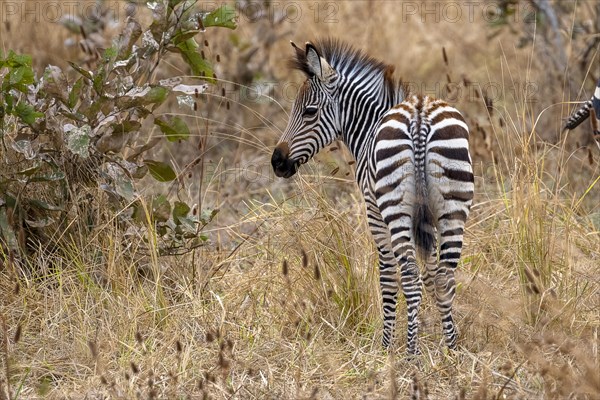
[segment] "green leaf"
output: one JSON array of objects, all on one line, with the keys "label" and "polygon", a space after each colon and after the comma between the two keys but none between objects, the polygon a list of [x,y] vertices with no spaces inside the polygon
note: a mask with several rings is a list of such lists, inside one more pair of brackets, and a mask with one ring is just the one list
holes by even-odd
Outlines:
[{"label": "green leaf", "polygon": [[172,213],[175,223],[179,224],[181,219],[187,216],[187,215],[191,209],[186,203],[178,201],[175,201],[173,208],[173,213]]},{"label": "green leaf", "polygon": [[169,219],[171,212],[171,206],[165,195],[160,195],[153,198],[152,201],[152,215],[155,220],[159,222],[165,222]]},{"label": "green leaf", "polygon": [[176,174],[170,166],[164,163],[158,161],[152,160],[144,160],[144,164],[148,167],[150,173],[157,181],[162,182],[166,182],[174,180],[176,178]]},{"label": "green leaf", "polygon": [[12,86],[13,85],[20,83],[25,73],[25,71],[26,67],[19,67],[11,70],[9,74],[9,82]]},{"label": "green leaf", "polygon": [[89,150],[91,129],[89,125],[85,125],[79,128],[73,126],[67,133],[67,148],[73,153],[85,158],[89,157]]},{"label": "green leaf", "polygon": [[204,16],[202,20],[204,27],[209,27],[213,26],[218,27],[222,27],[230,29],[234,29],[237,27],[236,18],[236,13],[234,8],[228,5],[223,5],[210,13]]},{"label": "green leaf", "polygon": [[156,107],[162,103],[166,98],[169,92],[168,88],[161,86],[144,86],[132,88],[124,96],[119,98],[116,105],[120,109],[127,109],[141,107],[147,105],[152,104]]},{"label": "green leaf", "polygon": [[44,75],[42,91],[48,95],[48,97],[60,100],[64,104],[68,104],[68,85],[67,80],[61,69],[55,66],[47,66],[44,72]]},{"label": "green leaf", "polygon": [[121,177],[115,181],[115,189],[118,195],[128,201],[132,201],[136,196],[135,189],[133,185],[132,181],[125,177]]},{"label": "green leaf", "polygon": [[23,154],[27,160],[31,160],[35,158],[37,154],[32,145],[31,140],[25,139],[21,139],[15,141],[11,143],[11,148],[19,153]]},{"label": "green leaf", "polygon": [[93,87],[96,92],[97,93],[101,95],[105,94],[104,93],[104,85],[106,73],[104,69],[100,68],[96,75],[93,79]]},{"label": "green leaf", "polygon": [[36,119],[44,116],[44,113],[36,112],[32,106],[24,103],[20,101],[15,108],[15,113],[25,124],[29,125],[33,125]]},{"label": "green leaf", "polygon": [[118,54],[118,60],[125,60],[130,56],[133,46],[142,34],[142,29],[140,24],[134,19],[130,18],[125,26],[122,31],[121,35],[117,38]]},{"label": "green leaf", "polygon": [[30,176],[32,175],[40,169],[41,165],[39,164],[31,167],[18,172],[19,175]]},{"label": "green leaf", "polygon": [[[180,229],[184,234],[187,233],[192,233],[194,237],[197,233],[197,231],[196,227],[198,222],[193,218],[187,217],[188,216],[184,217],[180,217],[178,220],[178,225]],[[190,237],[190,235],[185,235],[186,237]]]},{"label": "green leaf", "polygon": [[61,171],[57,171],[52,173],[42,175],[38,175],[30,178],[28,182],[50,182],[57,181],[65,179],[65,173]]},{"label": "green leaf", "polygon": [[155,125],[158,125],[167,138],[171,142],[175,142],[179,140],[187,140],[190,134],[189,128],[183,119],[176,116],[168,120],[165,120],[157,117],[154,121]]},{"label": "green leaf", "polygon": [[14,251],[18,251],[19,249],[17,238],[13,229],[10,225],[8,221],[7,213],[6,212],[7,208],[3,206],[0,206],[0,236],[6,244],[10,250]]},{"label": "green leaf", "polygon": [[49,217],[44,217],[46,218],[41,218],[37,220],[31,220],[25,219],[25,223],[26,222],[28,226],[35,228],[43,228],[48,226],[54,223],[55,221],[53,218]]},{"label": "green leaf", "polygon": [[186,41],[192,38],[197,35],[200,31],[198,30],[190,30],[186,31],[181,31],[174,35],[172,39],[172,44],[177,45]]},{"label": "green leaf", "polygon": [[59,206],[52,205],[46,202],[39,200],[35,199],[30,201],[30,204],[35,207],[38,208],[49,211],[64,211],[63,207]]},{"label": "green leaf", "polygon": [[28,55],[26,55],[18,54],[11,50],[6,60],[6,63],[9,67],[14,68],[22,66],[31,66],[32,64],[32,57]]},{"label": "green leaf", "polygon": [[133,183],[128,174],[130,166],[135,164],[122,160],[122,164],[110,161],[103,164],[103,169],[111,180],[114,186],[104,185],[103,189],[109,193],[115,194],[124,199],[131,202],[137,195]]},{"label": "green leaf", "polygon": [[139,223],[144,223],[142,222],[146,221],[146,216],[145,209],[141,204],[139,200],[134,203],[131,207],[133,210],[131,217],[133,220]]},{"label": "green leaf", "polygon": [[113,59],[117,56],[118,52],[116,46],[112,46],[105,49],[102,56],[105,61],[109,61]]},{"label": "green leaf", "polygon": [[111,125],[113,132],[122,134],[137,131],[139,131],[141,127],[141,123],[137,121],[134,121],[126,120],[120,123],[116,123]]},{"label": "green leaf", "polygon": [[168,2],[169,8],[173,9],[179,4],[185,0],[169,0]]},{"label": "green leaf", "polygon": [[5,109],[5,113],[8,114],[12,114],[15,101],[15,97],[11,94],[7,92],[5,94],[4,92]]},{"label": "green leaf", "polygon": [[149,104],[159,104],[163,102],[166,98],[169,92],[167,88],[160,86],[155,86],[150,89],[150,91],[144,96],[144,100]]},{"label": "green leaf", "polygon": [[198,45],[194,39],[192,38],[181,43],[176,46],[185,62],[191,67],[193,75],[205,77],[210,81],[214,76],[213,68],[197,51]]},{"label": "green leaf", "polygon": [[214,217],[218,214],[219,210],[220,209],[206,209],[201,212],[200,221],[202,224],[206,225],[213,220]]},{"label": "green leaf", "polygon": [[81,91],[83,84],[83,78],[79,78],[75,83],[69,93],[68,98],[68,107],[72,109],[74,108],[80,98]]},{"label": "green leaf", "polygon": [[93,76],[92,72],[86,70],[80,67],[76,64],[72,62],[68,62],[70,66],[83,76],[89,80],[93,80]]}]

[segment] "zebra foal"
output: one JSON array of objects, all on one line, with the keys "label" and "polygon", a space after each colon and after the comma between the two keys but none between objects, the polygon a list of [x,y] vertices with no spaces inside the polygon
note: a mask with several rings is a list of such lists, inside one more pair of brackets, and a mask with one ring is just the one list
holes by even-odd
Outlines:
[{"label": "zebra foal", "polygon": [[[422,282],[433,297],[440,313],[447,346],[456,348],[457,333],[452,314],[452,304],[455,292],[454,272],[460,259],[465,223],[469,213],[474,191],[473,176],[468,146],[468,128],[459,112],[443,101],[409,94],[404,86],[393,78],[393,68],[342,42],[332,39],[323,39],[302,49],[292,43],[296,53],[291,66],[305,73],[307,79],[301,87],[292,109],[287,128],[270,158],[276,176],[288,178],[320,150],[340,137],[356,159],[356,179],[364,197],[369,227],[378,250],[380,283],[383,309],[383,346],[388,348],[394,338],[398,292],[401,288],[407,304],[407,350],[409,354],[417,354],[418,312],[422,297]],[[425,262],[425,272],[422,279],[416,258]]]}]

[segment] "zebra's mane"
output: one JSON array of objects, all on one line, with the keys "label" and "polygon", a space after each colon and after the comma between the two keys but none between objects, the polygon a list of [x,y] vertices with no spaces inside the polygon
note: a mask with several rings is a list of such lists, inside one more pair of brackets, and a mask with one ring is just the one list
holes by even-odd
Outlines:
[{"label": "zebra's mane", "polygon": [[[370,56],[363,51],[354,47],[351,45],[338,39],[328,37],[319,39],[312,43],[313,45],[320,54],[340,75],[348,77],[356,74],[383,73],[385,85],[389,88],[390,92],[396,92],[400,91],[406,93],[406,87],[401,81],[394,78],[394,66],[385,63]],[[296,55],[289,62],[289,66],[293,69],[301,71],[309,78],[313,75],[309,68],[305,51],[295,46]]]}]

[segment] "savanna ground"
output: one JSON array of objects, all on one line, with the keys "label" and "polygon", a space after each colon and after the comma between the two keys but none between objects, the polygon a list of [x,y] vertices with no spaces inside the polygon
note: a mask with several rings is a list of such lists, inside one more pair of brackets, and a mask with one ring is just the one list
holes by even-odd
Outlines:
[{"label": "savanna ground", "polygon": [[[17,263],[3,251],[0,272],[0,399],[231,398],[300,398],[333,399],[359,398],[500,399],[600,399],[599,329],[600,325],[600,156],[587,123],[569,133],[560,129],[577,101],[588,99],[599,76],[599,5],[594,1],[417,2],[373,1],[236,3],[240,12],[237,30],[216,29],[200,34],[207,57],[215,63],[219,82],[200,98],[196,113],[170,102],[155,112],[186,114],[195,138],[185,143],[170,143],[154,151],[182,174],[176,187],[148,182],[139,192],[160,192],[194,201],[201,210],[219,210],[213,221],[203,229],[209,243],[181,256],[158,256],[151,228],[143,236],[121,231],[101,189],[81,186],[77,195],[99,222],[89,229],[56,233],[46,244],[30,251],[28,261]],[[420,343],[423,354],[416,362],[404,359],[405,316],[403,302],[399,303],[398,348],[388,354],[381,349],[381,315],[375,251],[364,220],[362,200],[354,183],[351,158],[338,142],[322,152],[290,182],[275,178],[269,166],[270,153],[282,131],[301,75],[286,70],[285,59],[291,55],[290,40],[300,43],[324,34],[339,37],[396,66],[396,72],[416,91],[446,98],[463,112],[471,128],[471,147],[476,175],[476,197],[467,229],[455,308],[460,332],[458,352],[445,351],[436,309],[426,296],[422,307]],[[67,69],[66,61],[82,61],[86,56],[79,47],[66,45],[81,38],[43,16],[42,1],[8,1],[3,4],[0,49],[32,54],[36,72],[51,64]],[[155,71],[154,80],[190,73],[174,59]],[[110,3],[120,24],[125,20],[125,2]],[[8,3],[33,9],[29,14],[5,10]],[[107,41],[120,27],[112,25],[103,32]],[[67,216],[74,226],[81,215],[74,211]],[[138,4],[139,19],[144,19],[144,4]],[[183,171],[199,154],[201,161]]]}]

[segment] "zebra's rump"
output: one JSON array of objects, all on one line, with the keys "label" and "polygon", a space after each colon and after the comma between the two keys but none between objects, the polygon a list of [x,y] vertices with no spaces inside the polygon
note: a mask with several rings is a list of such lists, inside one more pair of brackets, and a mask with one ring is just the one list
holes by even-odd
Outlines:
[{"label": "zebra's rump", "polygon": [[399,225],[390,229],[398,231],[405,230],[404,239],[413,241],[422,257],[430,252],[435,243],[435,233],[441,219],[459,219],[463,224],[467,217],[473,196],[474,180],[468,146],[468,128],[461,114],[445,102],[427,97],[414,96],[389,110],[383,117],[377,132],[374,151],[375,177],[375,196],[383,218],[386,223]]}]

